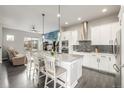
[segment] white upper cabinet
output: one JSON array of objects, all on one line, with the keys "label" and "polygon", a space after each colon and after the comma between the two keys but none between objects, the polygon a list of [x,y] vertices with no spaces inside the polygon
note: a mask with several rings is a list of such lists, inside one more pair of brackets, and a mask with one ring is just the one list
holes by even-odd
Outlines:
[{"label": "white upper cabinet", "polygon": [[63,32],[62,31],[61,39],[62,41],[67,40],[69,40],[70,33],[67,31]]},{"label": "white upper cabinet", "polygon": [[100,37],[101,39],[100,32],[100,27],[96,26],[96,27],[91,28],[91,35],[92,45],[99,45],[100,43]]},{"label": "white upper cabinet", "polygon": [[105,25],[101,25],[100,28],[101,28],[100,31],[100,38],[101,36],[100,41],[100,45],[110,45],[111,35],[111,24],[107,24]]},{"label": "white upper cabinet", "polygon": [[71,45],[76,45],[78,41],[78,31],[76,29],[75,31],[71,31]]},{"label": "white upper cabinet", "polygon": [[64,40],[68,40],[70,45],[76,45],[78,41],[78,31],[74,30],[75,31],[68,31],[62,32],[61,40],[64,41]]},{"label": "white upper cabinet", "polygon": [[91,30],[91,35],[92,45],[113,45],[114,40],[115,40],[117,30],[118,32],[119,30],[120,26],[119,28],[119,23],[117,22],[113,23],[112,23],[96,26],[92,27]]}]

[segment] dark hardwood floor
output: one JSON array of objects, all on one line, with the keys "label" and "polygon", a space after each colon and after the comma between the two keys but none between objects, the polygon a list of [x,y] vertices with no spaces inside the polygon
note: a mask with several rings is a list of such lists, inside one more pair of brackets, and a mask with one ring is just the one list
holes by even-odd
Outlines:
[{"label": "dark hardwood floor", "polygon": [[[26,67],[24,65],[20,66],[12,66],[9,64],[0,64],[0,87],[3,88],[7,88],[5,87],[12,88],[43,88],[44,84],[45,77],[41,78],[39,81],[39,86],[36,86],[33,82],[33,80],[28,77],[26,73]],[[76,86],[76,88],[111,88],[115,87],[114,82],[114,76],[112,75],[107,74],[98,72],[98,71],[93,70],[85,68],[82,68],[82,76],[79,80],[79,82]],[[52,88],[52,83],[51,86]]]},{"label": "dark hardwood floor", "polygon": [[83,66],[82,71],[82,76],[79,80],[79,82],[76,87],[77,88],[114,88],[115,86],[115,81],[114,83],[115,79],[114,81],[115,77],[115,76],[111,74],[100,72],[92,69],[84,68]]}]

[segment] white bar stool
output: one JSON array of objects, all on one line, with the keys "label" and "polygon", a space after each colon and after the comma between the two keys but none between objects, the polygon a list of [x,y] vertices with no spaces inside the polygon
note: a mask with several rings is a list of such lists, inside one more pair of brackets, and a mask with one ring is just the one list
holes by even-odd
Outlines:
[{"label": "white bar stool", "polygon": [[[45,59],[45,68],[46,72],[45,85],[45,86],[43,87],[48,88],[48,84],[52,82],[53,80],[54,82],[54,88],[56,88],[56,85],[57,83],[61,85],[60,86],[59,88],[63,87],[67,87],[67,70],[61,67],[55,65],[56,60],[55,57],[50,56],[46,56]],[[66,80],[62,81],[62,79],[61,81],[59,77],[65,74],[66,76]],[[48,82],[48,77],[52,79],[49,81]]]}]

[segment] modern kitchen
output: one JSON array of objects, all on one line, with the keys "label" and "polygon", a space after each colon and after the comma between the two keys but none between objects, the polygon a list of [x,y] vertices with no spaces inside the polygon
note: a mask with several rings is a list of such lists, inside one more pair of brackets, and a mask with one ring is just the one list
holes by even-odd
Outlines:
[{"label": "modern kitchen", "polygon": [[[124,11],[124,7],[119,5],[76,5],[56,5],[52,6],[48,5],[42,6],[0,6],[0,11],[4,14],[0,14],[0,18],[2,19],[0,27],[0,38],[2,38],[0,42],[1,59],[0,63],[9,64],[5,62],[7,59],[7,52],[10,57],[8,47],[12,47],[20,53],[25,54],[26,58],[26,62],[22,64],[26,66],[26,68],[30,68],[28,73],[32,80],[36,85],[42,82],[42,86],[46,88],[53,86],[54,88],[58,87],[77,88],[120,88],[124,85],[122,80],[124,69],[121,62],[121,35],[123,19],[122,15]],[[35,61],[39,60],[44,60],[45,66],[42,68],[35,66]],[[27,86],[20,85],[18,80],[18,87],[31,87],[25,84]],[[11,84],[8,86],[15,87],[16,87],[16,82],[13,82],[11,86]],[[14,69],[17,69],[21,66],[14,66]],[[7,35],[10,35],[11,39],[7,39]],[[25,80],[19,78],[21,82],[25,82]],[[39,16],[39,9],[43,9],[42,10]],[[8,11],[13,10],[13,15]],[[4,19],[6,18],[11,18],[11,20]],[[34,21],[30,28],[28,27]],[[27,73],[28,69],[23,72]],[[32,18],[28,18],[29,14]],[[24,22],[26,25],[20,24]],[[22,18],[21,22],[19,18]],[[15,74],[13,78],[16,78]],[[26,76],[24,73],[24,78]],[[28,10],[32,9],[32,11]],[[39,75],[43,74],[43,76]],[[41,80],[39,79],[44,78]]]}]

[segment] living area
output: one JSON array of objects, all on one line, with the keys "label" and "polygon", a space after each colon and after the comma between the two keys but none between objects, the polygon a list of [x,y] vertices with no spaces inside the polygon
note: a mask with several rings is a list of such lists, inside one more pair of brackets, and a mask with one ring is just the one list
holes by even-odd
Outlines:
[{"label": "living area", "polygon": [[[34,87],[33,83],[29,83],[32,81],[29,79],[27,79],[26,70],[27,72],[27,60],[28,62],[26,54],[30,51],[35,51],[39,50],[40,43],[40,39],[41,35],[42,34],[33,32],[21,31],[16,29],[4,28],[3,26],[2,31],[2,64],[4,68],[5,69],[1,68],[1,71],[5,72],[2,74],[5,74],[6,71],[6,75],[4,75],[2,76],[5,76],[3,81],[2,87]],[[6,78],[8,83],[3,82],[6,81],[5,80]]]},{"label": "living area", "polygon": [[24,56],[26,51],[30,50],[30,49],[32,45],[32,50],[35,51],[37,51],[39,49],[40,43],[40,38],[41,34],[37,33],[28,32],[16,30],[15,29],[3,28],[2,31],[2,36],[3,40],[2,47],[3,45],[2,54],[2,58],[3,62],[9,62],[13,64],[11,65],[19,65],[23,64],[21,65],[25,64],[25,56]]}]

